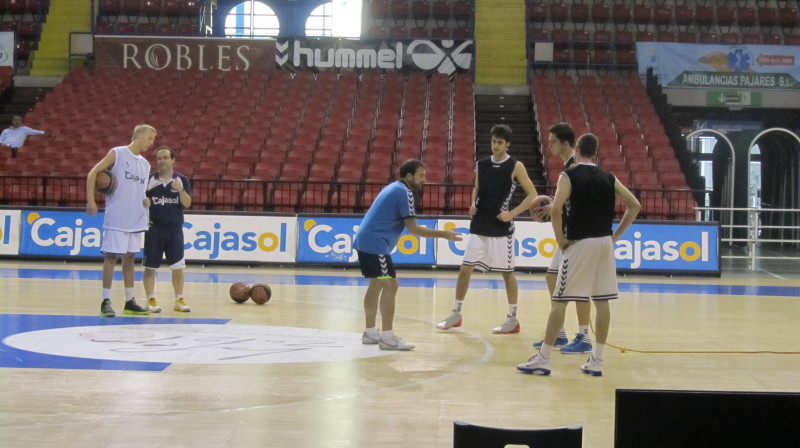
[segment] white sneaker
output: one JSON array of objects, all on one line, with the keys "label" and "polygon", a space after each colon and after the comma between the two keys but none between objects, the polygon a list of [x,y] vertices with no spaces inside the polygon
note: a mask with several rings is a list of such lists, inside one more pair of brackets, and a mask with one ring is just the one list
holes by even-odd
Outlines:
[{"label": "white sneaker", "polygon": [[380,340],[380,335],[381,334],[377,333],[373,336],[368,335],[366,331],[362,335],[362,344],[368,345],[379,344]]},{"label": "white sneaker", "polygon": [[183,298],[179,298],[181,299],[176,300],[174,307],[174,311],[183,312],[190,312],[190,308],[185,302]]},{"label": "white sneaker", "polygon": [[414,349],[416,345],[406,343],[400,338],[396,336],[392,336],[389,340],[384,340],[382,337],[379,343],[379,348],[382,350],[389,350],[406,351]]},{"label": "white sneaker", "polygon": [[452,310],[445,320],[437,324],[437,328],[445,330],[455,327],[460,327],[462,323],[462,316],[460,312]]},{"label": "white sneaker", "polygon": [[504,334],[519,333],[520,327],[518,320],[514,317],[507,315],[507,319],[500,326],[493,328],[493,333],[498,334]]},{"label": "white sneaker", "polygon": [[155,298],[152,298],[148,299],[148,307],[151,313],[159,313],[163,310],[162,309],[161,307],[157,305],[157,302]]},{"label": "white sneaker", "polygon": [[603,361],[602,359],[596,360],[592,354],[590,354],[587,360],[586,364],[582,365],[580,368],[583,373],[589,374],[593,376],[602,376]]},{"label": "white sneaker", "polygon": [[520,371],[528,374],[545,375],[549,375],[551,372],[550,365],[550,360],[544,357],[537,353],[537,354],[530,358],[528,362],[518,365],[517,368]]}]

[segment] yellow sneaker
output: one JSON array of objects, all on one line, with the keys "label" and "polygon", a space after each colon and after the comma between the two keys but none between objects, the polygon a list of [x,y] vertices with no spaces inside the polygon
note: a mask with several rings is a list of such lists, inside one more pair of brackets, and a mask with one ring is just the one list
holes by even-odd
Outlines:
[{"label": "yellow sneaker", "polygon": [[148,307],[151,313],[159,313],[163,310],[160,306],[159,307],[155,298],[151,298],[149,299],[148,300]]},{"label": "yellow sneaker", "polygon": [[176,300],[174,307],[174,311],[183,312],[190,312],[190,308],[185,302],[183,298],[179,298],[181,299]]}]

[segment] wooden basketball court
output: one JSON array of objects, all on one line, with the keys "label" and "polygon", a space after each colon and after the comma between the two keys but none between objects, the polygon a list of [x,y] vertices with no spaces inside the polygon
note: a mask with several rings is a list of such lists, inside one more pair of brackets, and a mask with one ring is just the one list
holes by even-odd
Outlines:
[{"label": "wooden basketball court", "polygon": [[[475,275],[463,310],[464,324],[459,330],[439,331],[435,326],[452,308],[456,271],[401,270],[395,333],[418,346],[411,352],[382,352],[375,346],[362,346],[364,281],[357,270],[189,266],[186,273],[186,298],[193,311],[188,314],[173,312],[168,271],[159,271],[158,288],[162,313],[148,317],[123,317],[123,292],[119,268],[111,297],[118,317],[99,318],[101,263],[55,263],[0,260],[0,310],[3,338],[0,353],[0,439],[5,447],[72,446],[337,447],[452,447],[453,420],[519,429],[583,425],[585,447],[610,448],[614,445],[614,392],[618,388],[766,391],[800,391],[800,340],[795,336],[800,313],[800,271],[796,264],[754,273],[731,267],[720,279],[691,277],[619,277],[621,299],[612,304],[612,327],[605,356],[604,375],[595,379],[578,371],[586,356],[553,354],[551,377],[523,375],[514,368],[534,353],[530,343],[540,340],[550,308],[543,274],[519,273],[521,333],[495,336],[490,330],[504,320],[507,306],[500,275]],[[269,283],[274,295],[267,305],[235,304],[228,296],[228,287],[236,281]],[[567,331],[577,331],[573,305],[567,310]],[[137,267],[137,297],[144,297],[140,271]]]}]

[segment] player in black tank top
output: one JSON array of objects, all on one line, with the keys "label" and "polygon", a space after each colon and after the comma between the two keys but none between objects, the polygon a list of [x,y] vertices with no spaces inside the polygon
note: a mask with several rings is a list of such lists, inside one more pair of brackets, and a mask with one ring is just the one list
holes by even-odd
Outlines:
[{"label": "player in black tank top", "polygon": [[[476,165],[476,179],[472,194],[470,234],[456,285],[455,305],[449,316],[436,326],[443,330],[461,325],[461,308],[467,292],[472,272],[476,267],[483,271],[500,271],[505,283],[509,309],[506,320],[499,326],[494,328],[493,332],[503,334],[520,332],[520,327],[516,315],[518,296],[517,282],[514,273],[515,264],[513,219],[522,212],[527,211],[537,193],[523,164],[507,154],[512,135],[511,129],[505,125],[497,125],[492,128],[491,135],[492,156],[480,160]],[[527,196],[520,204],[512,209],[511,200],[518,184],[525,190]]]}]

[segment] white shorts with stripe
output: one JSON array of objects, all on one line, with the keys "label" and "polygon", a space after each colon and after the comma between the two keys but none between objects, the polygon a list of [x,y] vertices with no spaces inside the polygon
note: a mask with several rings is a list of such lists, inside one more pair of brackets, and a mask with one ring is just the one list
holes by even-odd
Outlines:
[{"label": "white shorts with stripe", "polygon": [[559,269],[562,260],[563,254],[560,248],[561,247],[557,247],[555,252],[551,260],[551,263],[546,272],[548,274],[558,274]]},{"label": "white shorts with stripe", "polygon": [[556,301],[587,301],[591,298],[593,300],[609,300],[618,298],[618,290],[616,276],[616,262],[614,256],[614,246],[611,236],[589,238],[577,241],[568,247],[562,257],[562,261],[558,273],[557,284],[552,299]]},{"label": "white shorts with stripe", "polygon": [[462,265],[473,266],[478,270],[482,272],[492,271],[505,272],[509,272],[514,271],[515,267],[514,242],[514,236],[492,237],[470,234],[462,262]]},{"label": "white shorts with stripe", "polygon": [[103,231],[103,238],[101,246],[101,252],[115,254],[138,253],[142,248],[143,238],[144,232],[129,232],[107,229]]}]

